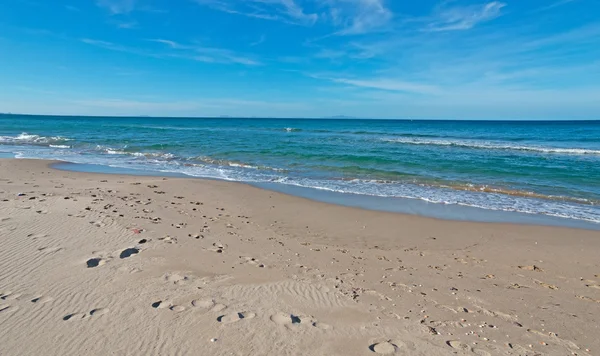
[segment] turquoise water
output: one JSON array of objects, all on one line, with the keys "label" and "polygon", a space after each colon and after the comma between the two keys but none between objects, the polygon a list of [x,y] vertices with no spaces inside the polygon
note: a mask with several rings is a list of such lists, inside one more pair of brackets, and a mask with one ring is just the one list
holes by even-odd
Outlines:
[{"label": "turquoise water", "polygon": [[544,215],[600,223],[600,121],[576,122],[495,122],[449,121],[334,120],[122,118],[54,117],[3,115],[0,119],[0,152],[10,152],[21,158],[58,159],[76,163],[97,164],[124,168],[178,173],[193,176],[256,183],[276,183],[350,194],[417,199],[433,203]]}]

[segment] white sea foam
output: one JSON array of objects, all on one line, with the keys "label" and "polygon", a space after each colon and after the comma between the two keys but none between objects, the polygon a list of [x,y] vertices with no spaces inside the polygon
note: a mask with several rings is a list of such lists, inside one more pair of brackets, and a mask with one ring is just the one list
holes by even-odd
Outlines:
[{"label": "white sea foam", "polygon": [[563,218],[573,219],[596,223],[600,223],[600,209],[592,205],[583,205],[564,202],[532,198],[518,197],[497,193],[485,193],[469,191],[463,191],[439,187],[408,183],[402,183],[382,184],[367,180],[338,181],[328,180],[299,179],[287,177],[279,177],[271,182],[340,193],[392,198],[400,198],[415,199],[436,204],[457,205],[497,211],[516,212],[530,214],[540,214]]},{"label": "white sea foam", "polygon": [[0,136],[0,143],[17,144],[38,144],[36,145],[68,141],[69,139],[60,136],[46,137],[38,135],[29,134],[24,132],[16,136]]},{"label": "white sea foam", "polygon": [[[286,169],[278,168],[267,166],[251,164],[237,161],[224,160],[220,159],[214,159],[210,157],[202,156],[190,158],[189,157],[188,161],[195,162],[202,162],[202,167],[205,164],[217,166],[231,167],[236,168],[242,168],[256,170],[261,170],[281,172],[286,172]],[[198,166],[194,163],[190,163],[189,166]]]},{"label": "white sea foam", "polygon": [[110,155],[120,155],[138,157],[153,158],[172,159],[176,156],[170,153],[152,152],[129,152],[122,149],[117,149],[109,147],[99,146],[96,146],[96,150],[103,152]]},{"label": "white sea foam", "polygon": [[444,146],[448,146],[468,148],[502,150],[527,151],[542,153],[553,154],[582,155],[600,155],[600,150],[576,148],[562,148],[554,147],[534,146],[514,145],[482,141],[462,140],[428,139],[406,138],[384,138],[383,141],[402,144],[419,145]]},{"label": "white sea foam", "polygon": [[[348,194],[416,199],[432,203],[475,207],[490,210],[506,211],[553,216],[591,222],[600,223],[600,210],[598,206],[554,199],[540,199],[533,197],[514,196],[498,192],[463,190],[452,189],[451,187],[438,187],[412,183],[392,182],[384,184],[380,181],[356,179],[350,180],[317,179],[305,177],[294,177],[282,172],[262,169],[255,169],[250,165],[234,162],[215,161],[205,158],[205,161],[193,163],[174,159],[172,154],[158,153],[126,152],[124,148],[97,147],[96,154],[90,155],[88,150],[85,155],[77,149],[50,149],[46,147],[33,148],[15,145],[13,152],[20,158],[58,159],[78,163],[84,163],[136,169],[179,173],[191,176],[246,182],[272,182]],[[143,156],[147,159],[138,159]]]}]

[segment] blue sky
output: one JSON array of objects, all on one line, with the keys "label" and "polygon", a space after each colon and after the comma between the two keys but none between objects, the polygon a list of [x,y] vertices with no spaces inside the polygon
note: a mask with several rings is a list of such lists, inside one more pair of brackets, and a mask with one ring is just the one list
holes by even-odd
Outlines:
[{"label": "blue sky", "polygon": [[493,1],[457,0],[55,0],[4,0],[0,2],[0,112],[20,112],[40,114],[104,115],[312,117],[341,115],[380,118],[546,119],[600,119],[600,0],[515,0]]}]

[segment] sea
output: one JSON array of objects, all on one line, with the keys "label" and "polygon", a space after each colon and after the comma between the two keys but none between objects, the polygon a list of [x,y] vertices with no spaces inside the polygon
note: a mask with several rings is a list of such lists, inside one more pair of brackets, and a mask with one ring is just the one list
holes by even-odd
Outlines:
[{"label": "sea", "polygon": [[[6,115],[0,115],[0,152],[7,157],[69,161],[71,169],[197,177],[241,182],[321,200],[376,209],[405,212],[444,218],[492,221],[514,220],[548,222],[560,225],[600,226],[600,121],[462,121],[335,119],[95,117]],[[505,212],[510,214],[488,214],[484,212]]]}]

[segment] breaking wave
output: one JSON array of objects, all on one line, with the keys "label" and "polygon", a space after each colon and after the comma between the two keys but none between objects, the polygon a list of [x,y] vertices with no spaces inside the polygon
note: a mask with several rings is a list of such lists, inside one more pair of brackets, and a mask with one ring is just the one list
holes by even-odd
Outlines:
[{"label": "breaking wave", "polygon": [[381,140],[384,141],[394,143],[414,145],[447,146],[478,149],[507,150],[512,151],[526,151],[550,154],[586,155],[600,155],[600,150],[577,148],[563,148],[536,146],[514,145],[489,142],[480,142],[464,140],[435,140],[425,139],[403,138],[386,138]]},{"label": "breaking wave", "polygon": [[57,143],[69,141],[69,139],[64,137],[58,136],[47,137],[38,135],[33,135],[24,132],[16,136],[0,136],[0,143],[11,144],[16,145],[20,144],[37,145],[45,145],[53,143]]}]

